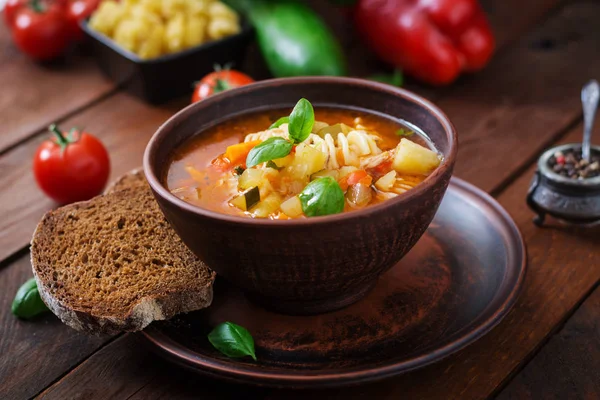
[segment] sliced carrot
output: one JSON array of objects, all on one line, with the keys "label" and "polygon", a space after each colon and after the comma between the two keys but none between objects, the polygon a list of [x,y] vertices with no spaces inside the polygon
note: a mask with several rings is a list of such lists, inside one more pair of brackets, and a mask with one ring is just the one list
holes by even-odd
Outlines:
[{"label": "sliced carrot", "polygon": [[358,183],[364,178],[368,177],[369,176],[365,170],[358,170],[349,174],[347,180],[348,185],[350,186],[354,185]]},{"label": "sliced carrot", "polygon": [[229,169],[232,165],[230,161],[223,155],[220,155],[220,156],[211,161],[211,165],[221,171],[225,171]]},{"label": "sliced carrot", "polygon": [[345,192],[348,188],[348,176],[346,176],[342,178],[338,181],[338,185],[339,184],[341,189]]},{"label": "sliced carrot", "polygon": [[365,186],[370,186],[372,183],[373,179],[370,175],[366,175],[368,176],[362,178],[358,183],[361,184]]},{"label": "sliced carrot", "polygon": [[391,160],[389,161],[385,161],[381,163],[375,167],[371,169],[372,172],[377,175],[384,175],[392,170],[392,162]]},{"label": "sliced carrot", "polygon": [[230,162],[232,164],[236,165],[245,162],[247,156],[251,149],[257,145],[262,142],[259,140],[255,140],[257,141],[246,142],[228,146],[224,155]]}]

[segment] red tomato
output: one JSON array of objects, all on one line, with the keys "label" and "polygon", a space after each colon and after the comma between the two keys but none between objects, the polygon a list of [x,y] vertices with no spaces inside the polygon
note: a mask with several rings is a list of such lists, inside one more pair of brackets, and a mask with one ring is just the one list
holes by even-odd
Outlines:
[{"label": "red tomato", "polygon": [[19,9],[23,8],[26,4],[25,0],[7,0],[4,9],[3,14],[4,12],[4,17],[7,27],[11,28],[13,26],[16,15]]},{"label": "red tomato", "polygon": [[217,70],[207,75],[200,81],[196,84],[192,99],[192,103],[202,100],[210,96],[210,95],[236,87],[242,86],[255,82],[252,78],[245,74],[238,71],[226,69]]},{"label": "red tomato", "polygon": [[72,0],[67,2],[66,17],[68,22],[70,34],[73,40],[79,41],[83,39],[83,32],[80,27],[79,22],[89,17],[95,10],[98,7],[100,0]]},{"label": "red tomato", "polygon": [[39,147],[35,155],[33,166],[33,172],[39,187],[50,197],[59,203],[64,204],[89,199],[101,193],[106,184],[110,170],[110,163],[108,154],[103,144],[96,138],[88,133],[75,132],[66,136],[53,124],[50,129],[56,136],[51,140],[44,141]]},{"label": "red tomato", "polygon": [[54,3],[42,3],[37,1],[32,3],[32,7],[24,7],[18,10],[14,16],[14,22],[12,28],[12,34],[15,44],[25,53],[35,59],[40,61],[53,59],[62,54],[69,44],[70,39],[69,34],[68,24],[61,5]]}]

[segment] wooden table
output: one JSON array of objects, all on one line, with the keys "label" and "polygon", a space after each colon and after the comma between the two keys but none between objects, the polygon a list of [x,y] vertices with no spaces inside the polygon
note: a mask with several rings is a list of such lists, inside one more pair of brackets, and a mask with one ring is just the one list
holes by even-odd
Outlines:
[{"label": "wooden table", "polygon": [[[145,144],[158,126],[187,102],[185,98],[160,107],[146,105],[106,81],[88,55],[73,55],[66,63],[44,68],[29,61],[15,50],[3,25],[0,32],[0,256],[0,398],[92,399],[269,398],[353,398],[478,399],[496,396],[501,399],[600,399],[600,244],[600,228],[579,229],[552,222],[542,229],[532,225],[532,212],[525,206],[525,195],[540,152],[552,144],[580,140],[582,125],[579,90],[590,77],[600,78],[600,3],[593,1],[523,0],[484,0],[498,39],[498,54],[486,70],[443,89],[428,88],[409,82],[406,87],[435,101],[453,119],[459,133],[460,149],[456,174],[491,193],[515,219],[527,243],[529,270],[518,305],[497,328],[473,345],[436,365],[378,383],[346,389],[311,392],[295,392],[236,386],[198,376],[163,361],[141,345],[138,335],[126,334],[102,338],[86,336],[67,327],[51,314],[27,323],[17,319],[8,311],[16,290],[31,274],[28,245],[35,225],[44,212],[56,206],[37,189],[31,171],[31,159],[36,148],[46,137],[45,127],[53,121],[69,126],[82,126],[98,135],[111,151],[112,179],[140,164]],[[352,74],[360,77],[383,68],[361,44],[344,18],[322,2],[313,1],[339,36],[349,56]],[[244,69],[258,78],[268,77],[256,49],[252,49]],[[596,124],[595,141],[600,141],[600,125]]]}]

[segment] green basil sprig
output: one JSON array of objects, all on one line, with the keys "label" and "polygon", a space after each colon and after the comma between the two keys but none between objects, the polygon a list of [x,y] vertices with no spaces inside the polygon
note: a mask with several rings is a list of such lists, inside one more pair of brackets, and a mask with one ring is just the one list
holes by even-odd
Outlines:
[{"label": "green basil sprig", "polygon": [[304,214],[309,217],[321,216],[340,213],[343,211],[345,203],[344,193],[336,180],[331,177],[322,177],[310,182],[302,191],[299,195],[299,197]]},{"label": "green basil sprig", "polygon": [[306,98],[301,98],[296,104],[289,117],[289,124],[288,128],[289,134],[289,138],[296,144],[300,143],[307,139],[312,130],[315,121],[314,110],[310,102]]},{"label": "green basil sprig", "polygon": [[11,309],[13,314],[21,318],[28,319],[45,312],[49,310],[43,302],[40,296],[35,279],[32,278],[27,281],[19,288],[13,301]]},{"label": "green basil sprig", "polygon": [[219,351],[228,357],[237,358],[246,356],[250,356],[256,361],[254,341],[250,333],[243,327],[230,322],[225,322],[220,324],[211,331],[208,336],[208,339],[213,346]]},{"label": "green basil sprig", "polygon": [[310,135],[314,122],[314,110],[310,102],[303,98],[298,101],[289,117],[283,117],[279,119],[271,125],[270,129],[274,128],[289,122],[288,130],[290,139],[288,140],[278,137],[274,137],[270,138],[251,149],[247,156],[246,163],[247,167],[249,168],[264,162],[287,156],[291,151],[294,145],[302,142]]},{"label": "green basil sprig", "polygon": [[294,145],[289,141],[280,137],[272,137],[257,145],[251,149],[247,157],[246,164],[248,168],[255,166],[263,162],[280,158],[287,156],[291,151]]},{"label": "green basil sprig", "polygon": [[269,128],[270,129],[276,128],[284,124],[285,123],[289,123],[289,116],[285,116],[280,118],[272,124]]}]

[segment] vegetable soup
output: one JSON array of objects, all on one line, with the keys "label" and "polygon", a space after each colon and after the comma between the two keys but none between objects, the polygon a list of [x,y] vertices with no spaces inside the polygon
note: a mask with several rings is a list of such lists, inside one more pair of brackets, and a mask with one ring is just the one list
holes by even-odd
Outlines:
[{"label": "vegetable soup", "polygon": [[420,183],[439,166],[443,158],[425,136],[398,122],[383,116],[362,111],[320,107],[315,110],[307,99],[301,99],[289,115],[282,109],[243,115],[218,125],[184,143],[172,156],[166,179],[166,186],[174,195],[191,204],[221,213],[258,218],[285,219],[327,215],[358,210],[402,194]]}]

